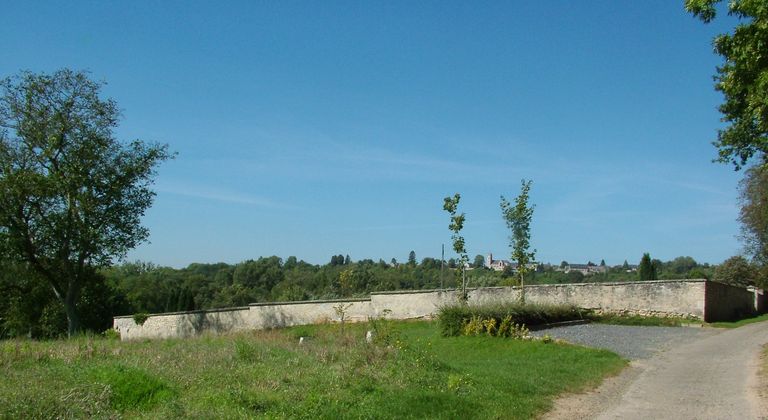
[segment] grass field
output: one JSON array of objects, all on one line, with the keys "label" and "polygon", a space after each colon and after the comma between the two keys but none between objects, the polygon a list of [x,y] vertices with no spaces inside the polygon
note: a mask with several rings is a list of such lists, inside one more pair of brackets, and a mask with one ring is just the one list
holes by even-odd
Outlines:
[{"label": "grass field", "polygon": [[[555,395],[596,385],[604,376],[618,372],[627,363],[613,353],[564,344],[522,341],[489,337],[441,337],[435,322],[378,322],[377,343],[367,345],[363,338],[370,325],[328,325],[195,338],[129,342],[86,337],[65,341],[7,341],[0,343],[0,418],[78,417],[179,418],[183,417],[210,418],[532,418],[548,409]],[[312,336],[301,346],[298,336]]]},{"label": "grass field", "polygon": [[735,328],[753,323],[760,322],[768,320],[768,314],[763,314],[755,317],[742,319],[737,321],[727,322],[716,322],[708,324],[713,327],[724,328]]}]

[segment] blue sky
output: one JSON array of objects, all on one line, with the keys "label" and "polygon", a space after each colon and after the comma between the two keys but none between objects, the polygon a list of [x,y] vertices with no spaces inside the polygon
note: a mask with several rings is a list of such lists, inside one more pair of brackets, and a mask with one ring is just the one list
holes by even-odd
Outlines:
[{"label": "blue sky", "polygon": [[638,262],[643,251],[663,260],[687,254],[702,262],[718,263],[740,251],[737,197],[738,174],[726,165],[712,163],[721,96],[713,90],[712,77],[720,60],[712,51],[711,38],[734,24],[726,15],[707,26],[684,12],[682,1],[414,2],[277,2],[10,2],[0,16],[0,75],[12,75],[23,69],[46,73],[62,67],[89,70],[94,78],[108,82],[103,92],[120,103],[124,117],[117,137],[167,143],[179,156],[158,170],[156,202],[143,219],[152,237],[127,257],[178,267],[194,262],[236,262],[265,255],[294,256],[315,263],[326,263],[332,254],[348,254],[354,259],[406,259],[410,250],[422,257],[439,257],[441,243],[450,249],[449,217],[442,209],[442,198],[459,191],[468,222],[464,230],[469,254],[509,255],[507,233],[499,209],[499,195],[517,196],[521,178],[533,179],[531,198],[535,208],[532,237],[540,262]]}]

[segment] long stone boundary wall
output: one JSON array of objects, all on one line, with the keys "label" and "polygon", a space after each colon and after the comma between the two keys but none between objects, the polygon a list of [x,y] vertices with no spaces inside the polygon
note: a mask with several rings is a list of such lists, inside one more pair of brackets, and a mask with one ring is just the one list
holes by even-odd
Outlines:
[{"label": "long stone boundary wall", "polygon": [[[115,317],[113,327],[120,333],[123,340],[154,338],[189,337],[205,332],[219,333],[223,332],[274,328],[340,321],[339,309],[343,309],[345,320],[359,322],[374,317],[385,317],[391,319],[409,319],[432,318],[441,306],[458,300],[458,292],[454,290],[426,290],[419,291],[375,292],[369,298],[337,300],[268,303],[257,303],[244,307],[199,311],[152,314],[139,326],[132,316]],[[568,303],[583,308],[603,312],[696,318],[709,322],[728,319],[756,311],[759,303],[761,310],[765,306],[762,291],[749,290],[703,280],[665,280],[621,283],[586,283],[525,286],[526,302],[554,304]],[[520,287],[490,287],[469,290],[469,304],[518,301],[521,291]]]}]

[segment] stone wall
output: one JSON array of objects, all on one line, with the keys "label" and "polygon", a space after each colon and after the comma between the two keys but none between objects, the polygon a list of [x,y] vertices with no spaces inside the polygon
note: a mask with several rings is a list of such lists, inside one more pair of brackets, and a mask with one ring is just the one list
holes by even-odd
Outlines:
[{"label": "stone wall", "polygon": [[708,283],[703,280],[688,280],[684,281],[651,281],[620,283],[590,283],[555,285],[533,285],[525,288],[526,300],[530,302],[545,303],[569,303],[582,308],[605,312],[639,315],[674,316],[703,319],[705,312],[705,290]]},{"label": "stone wall", "polygon": [[705,322],[726,321],[736,320],[753,314],[757,312],[759,300],[754,290],[751,291],[745,288],[725,284],[716,282],[707,282],[705,301],[706,310],[704,318]]},{"label": "stone wall", "polygon": [[220,332],[250,329],[250,307],[245,307],[232,308],[215,310],[154,314],[148,317],[142,325],[137,324],[131,316],[123,317],[114,317],[113,328],[121,333],[121,339],[126,340],[142,338],[162,338],[185,337],[196,335],[206,331]]},{"label": "stone wall", "polygon": [[[115,317],[114,326],[123,339],[186,337],[206,332],[220,333],[231,331],[274,328],[328,322],[338,322],[340,318],[335,309],[344,304],[346,320],[353,322],[364,321],[371,317],[386,317],[392,319],[410,319],[431,318],[443,304],[457,302],[458,292],[453,290],[427,290],[421,291],[379,292],[364,299],[267,303],[258,303],[245,307],[215,310],[158,314],[151,315],[142,325],[137,325],[131,316]],[[584,308],[604,312],[646,315],[677,316],[704,319],[708,321],[728,319],[734,314],[753,309],[764,296],[743,289],[702,280],[668,280],[619,283],[590,283],[525,286],[526,301],[537,303],[567,303]],[[489,287],[469,290],[469,303],[507,302],[518,300],[521,292],[519,287]]]},{"label": "stone wall", "polygon": [[248,317],[250,328],[255,329],[281,328],[290,326],[323,323],[341,320],[336,308],[344,310],[345,321],[354,322],[364,321],[375,314],[369,297],[365,299],[331,300],[323,301],[307,301],[280,303],[263,303],[251,304]]}]

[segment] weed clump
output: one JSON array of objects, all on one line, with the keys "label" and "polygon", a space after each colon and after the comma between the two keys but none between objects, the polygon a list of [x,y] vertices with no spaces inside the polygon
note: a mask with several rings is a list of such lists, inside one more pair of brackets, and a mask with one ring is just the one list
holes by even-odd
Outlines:
[{"label": "weed clump", "polygon": [[452,304],[441,307],[438,312],[438,318],[440,331],[443,336],[482,335],[509,337],[523,337],[527,335],[526,326],[533,326],[551,323],[583,319],[587,315],[586,311],[571,305],[545,305],[515,302],[513,303],[498,303],[474,305]]}]

